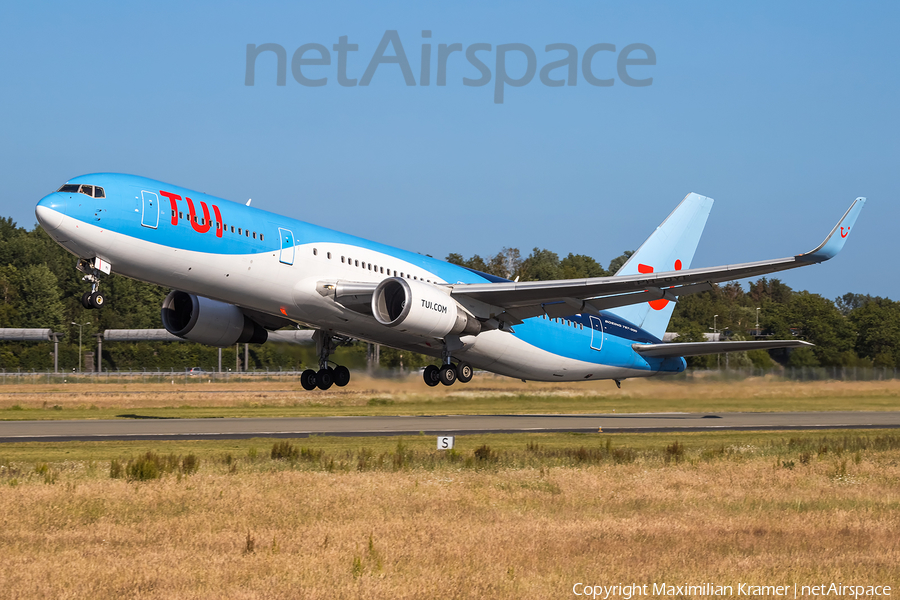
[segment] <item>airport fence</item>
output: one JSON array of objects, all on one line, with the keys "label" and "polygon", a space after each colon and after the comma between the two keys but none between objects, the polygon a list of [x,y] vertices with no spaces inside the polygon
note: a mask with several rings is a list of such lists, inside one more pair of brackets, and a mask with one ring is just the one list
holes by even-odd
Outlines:
[{"label": "airport fence", "polygon": [[743,368],[729,369],[689,369],[682,373],[674,376],[674,378],[688,381],[695,380],[740,381],[752,378],[766,378],[800,382],[813,381],[872,381],[895,380],[900,378],[900,370],[895,368],[827,367],[787,367],[779,369]]},{"label": "airport fence", "polygon": [[[207,371],[202,372],[149,370],[108,370],[101,372],[68,372],[64,373],[42,372],[0,372],[0,385],[87,383],[157,384],[237,383],[242,382],[299,382],[301,371],[260,370],[241,372],[227,371],[223,372]],[[671,381],[740,381],[753,378],[764,378],[786,381],[879,381],[900,379],[900,370],[891,368],[830,367],[789,367],[780,369],[739,368],[735,369],[690,369],[680,374],[664,376]],[[400,379],[412,376],[420,376],[418,371],[394,369],[355,370],[355,374],[384,379]],[[477,377],[501,377],[490,373],[478,372]]]}]

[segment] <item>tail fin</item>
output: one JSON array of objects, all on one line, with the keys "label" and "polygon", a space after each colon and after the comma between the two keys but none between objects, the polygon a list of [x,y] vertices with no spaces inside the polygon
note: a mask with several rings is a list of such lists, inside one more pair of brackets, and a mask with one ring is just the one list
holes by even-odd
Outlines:
[{"label": "tail fin", "polygon": [[[690,192],[668,217],[628,260],[615,275],[620,276],[669,271],[676,271],[689,268],[713,203],[713,199]],[[664,299],[644,303],[620,307],[609,311],[639,326],[661,340],[674,310],[674,303]]]}]

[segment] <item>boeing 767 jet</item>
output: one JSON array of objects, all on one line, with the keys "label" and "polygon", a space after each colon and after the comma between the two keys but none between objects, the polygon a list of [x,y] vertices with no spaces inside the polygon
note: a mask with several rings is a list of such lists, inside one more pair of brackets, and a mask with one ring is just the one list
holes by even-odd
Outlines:
[{"label": "boeing 767 jet", "polygon": [[162,322],[169,332],[187,340],[220,347],[241,343],[264,343],[269,330],[298,325],[314,330],[320,368],[303,372],[300,383],[307,389],[348,385],[350,371],[328,360],[339,342],[358,339],[441,358],[442,366],[425,368],[424,378],[428,385],[469,382],[475,367],[518,379],[543,381],[616,380],[684,371],[684,356],[808,345],[798,340],[662,343],[677,297],[711,289],[718,282],[747,278],[828,261],[840,251],[866,200],[858,197],[823,242],[811,251],[780,259],[695,269],[691,263],[714,200],[691,192],[613,276],[570,280],[516,282],[195,191],[138,176],[102,173],[75,177],[39,201],[35,212],[42,229],[74,256],[90,287],[81,298],[85,307],[100,309],[106,302],[100,279],[111,272],[173,289],[162,304]]}]

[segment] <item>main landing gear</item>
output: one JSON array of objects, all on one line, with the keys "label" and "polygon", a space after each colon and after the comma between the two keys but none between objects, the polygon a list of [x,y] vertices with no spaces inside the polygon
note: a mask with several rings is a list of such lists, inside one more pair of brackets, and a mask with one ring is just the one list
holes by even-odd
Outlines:
[{"label": "main landing gear", "polygon": [[306,370],[301,374],[300,381],[302,387],[308,391],[318,388],[322,390],[327,390],[333,385],[340,387],[346,386],[350,380],[350,372],[347,367],[335,365],[334,367],[329,366],[328,358],[340,343],[348,343],[350,339],[328,334],[321,330],[317,330],[313,337],[316,344],[319,361],[319,371],[310,369]]},{"label": "main landing gear", "polygon": [[460,361],[453,364],[451,356],[452,352],[463,349],[464,345],[458,336],[449,336],[444,339],[444,346],[442,352],[443,365],[439,367],[432,365],[427,366],[423,373],[424,382],[432,388],[440,383],[446,386],[453,385],[457,380],[463,383],[468,383],[473,377],[473,369],[468,363]]},{"label": "main landing gear", "polygon": [[99,277],[101,270],[95,267],[91,261],[84,259],[80,259],[77,263],[76,268],[85,274],[82,279],[91,283],[91,289],[83,293],[81,297],[81,302],[84,308],[89,309],[99,309],[103,307],[105,303],[105,297],[99,290],[99,285],[100,281]]},{"label": "main landing gear", "polygon": [[455,365],[451,363],[446,363],[440,367],[433,365],[429,365],[424,369],[423,376],[425,383],[431,387],[437,386],[440,383],[448,387],[457,381],[464,383],[468,383],[473,377],[474,371],[469,363],[460,362]]}]

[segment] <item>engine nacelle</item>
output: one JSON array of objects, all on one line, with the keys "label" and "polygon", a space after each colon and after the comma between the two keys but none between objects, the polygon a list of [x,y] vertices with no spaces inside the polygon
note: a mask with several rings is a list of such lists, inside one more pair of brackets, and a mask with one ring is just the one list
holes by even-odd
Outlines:
[{"label": "engine nacelle", "polygon": [[181,291],[171,291],[165,299],[162,306],[162,321],[167,331],[186,340],[219,347],[226,347],[239,343],[265,343],[268,334],[266,330],[248,317],[236,306]]},{"label": "engine nacelle", "polygon": [[452,334],[478,334],[481,329],[480,323],[459,306],[448,294],[438,287],[418,281],[395,277],[382,280],[376,288],[372,298],[372,311],[377,321],[383,325],[395,328],[399,331],[422,337],[440,339]]}]

